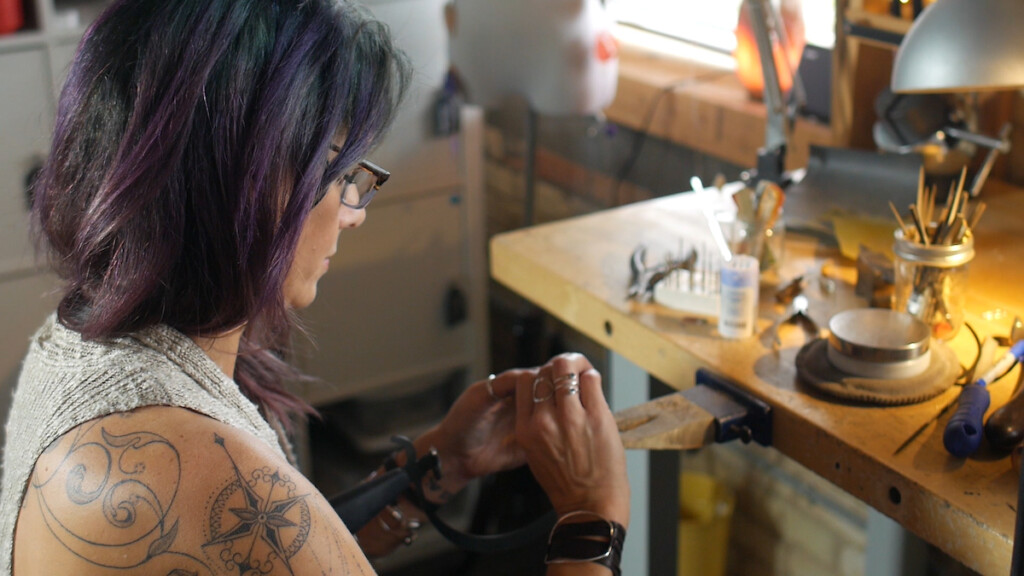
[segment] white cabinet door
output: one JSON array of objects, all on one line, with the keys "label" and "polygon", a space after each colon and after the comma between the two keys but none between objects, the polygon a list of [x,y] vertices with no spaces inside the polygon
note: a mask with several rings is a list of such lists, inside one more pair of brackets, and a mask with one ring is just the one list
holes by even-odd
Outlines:
[{"label": "white cabinet door", "polygon": [[435,379],[434,383],[456,369],[471,364],[469,340],[473,329],[469,319],[451,325],[445,320],[445,300],[452,287],[467,291],[464,259],[465,241],[458,188],[451,193],[371,205],[364,226],[341,234],[338,254],[331,260],[331,269],[319,282],[318,296],[313,305],[302,313],[303,322],[317,342],[317,350],[303,350],[298,363],[325,382],[307,385],[305,397],[316,404],[324,404],[389,384]]},{"label": "white cabinet door", "polygon": [[11,272],[32,267],[35,262],[31,243],[28,236],[29,226],[26,179],[30,172],[40,164],[47,150],[53,108],[46,51],[41,48],[0,54],[0,129],[0,279]]}]

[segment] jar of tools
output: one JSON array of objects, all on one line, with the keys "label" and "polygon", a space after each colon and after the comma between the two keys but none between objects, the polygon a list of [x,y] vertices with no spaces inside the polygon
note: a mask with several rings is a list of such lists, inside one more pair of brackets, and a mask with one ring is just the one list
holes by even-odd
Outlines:
[{"label": "jar of tools", "polygon": [[777,184],[763,179],[755,188],[745,187],[733,195],[734,211],[726,217],[718,216],[718,223],[733,255],[751,255],[758,261],[761,273],[776,272],[783,258],[784,234],[785,230],[782,215],[782,209],[785,197],[783,189]]},{"label": "jar of tools", "polygon": [[965,301],[967,292],[968,265],[975,255],[972,237],[968,232],[958,244],[925,244],[904,236],[903,230],[896,230],[893,248],[895,259],[895,289],[892,307],[897,310],[903,310],[920,319],[930,326],[933,337],[948,340],[955,336],[964,322]]},{"label": "jar of tools", "polygon": [[769,220],[746,219],[735,211],[721,211],[714,214],[731,254],[753,256],[759,263],[761,273],[776,273],[784,256],[785,224],[780,216],[781,208],[779,214]]}]

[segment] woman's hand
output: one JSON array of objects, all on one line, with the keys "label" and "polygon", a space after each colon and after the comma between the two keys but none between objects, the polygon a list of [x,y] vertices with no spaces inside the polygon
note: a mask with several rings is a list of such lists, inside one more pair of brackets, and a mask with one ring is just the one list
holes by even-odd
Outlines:
[{"label": "woman's hand", "polygon": [[516,384],[521,379],[532,379],[537,373],[538,368],[508,370],[491,379],[474,383],[457,399],[442,422],[416,440],[417,453],[422,455],[432,447],[437,449],[441,462],[441,480],[431,496],[440,502],[457,493],[471,479],[520,466],[525,463],[525,457],[515,440],[515,402]]},{"label": "woman's hand", "polygon": [[630,494],[625,462],[625,455],[614,418],[603,394],[600,375],[584,356],[577,354],[563,354],[552,359],[536,373],[519,373],[516,390],[516,438],[535,477],[559,514],[586,509],[628,527]]}]

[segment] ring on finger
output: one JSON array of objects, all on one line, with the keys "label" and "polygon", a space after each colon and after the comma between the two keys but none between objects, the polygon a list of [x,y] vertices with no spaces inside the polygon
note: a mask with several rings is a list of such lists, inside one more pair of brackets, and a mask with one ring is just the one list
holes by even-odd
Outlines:
[{"label": "ring on finger", "polygon": [[578,386],[579,382],[579,375],[574,372],[570,372],[570,373],[559,376],[554,379],[552,383],[556,389],[565,386]]},{"label": "ring on finger", "polygon": [[579,391],[579,385],[578,380],[571,380],[556,387],[556,390],[561,389],[565,389],[568,396],[578,395]]},{"label": "ring on finger", "polygon": [[555,390],[563,389],[563,388],[567,389],[567,395],[576,395],[579,391],[579,375],[573,372],[558,377],[553,380]]},{"label": "ring on finger", "polygon": [[493,384],[496,379],[496,375],[490,374],[486,382],[486,388],[491,398],[497,401],[501,401],[504,399],[496,394],[493,388]]},{"label": "ring on finger", "polygon": [[[552,398],[558,387],[550,380],[544,376],[538,376],[533,380],[532,387],[532,398],[534,403],[537,404]],[[538,395],[538,386],[545,383],[546,389],[541,390],[542,394]]]}]

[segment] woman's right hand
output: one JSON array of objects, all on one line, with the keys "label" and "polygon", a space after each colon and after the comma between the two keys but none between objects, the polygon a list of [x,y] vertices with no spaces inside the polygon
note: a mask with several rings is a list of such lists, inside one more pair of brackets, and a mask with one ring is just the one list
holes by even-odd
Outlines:
[{"label": "woman's right hand", "polygon": [[[525,372],[518,376],[516,394],[516,438],[538,483],[545,491],[559,515],[575,511],[589,511],[628,527],[630,491],[625,464],[625,455],[614,418],[603,394],[600,375],[586,358],[579,354],[564,354],[555,357],[542,367],[536,376]],[[570,373],[578,376],[578,392],[570,394],[572,378]]]}]

